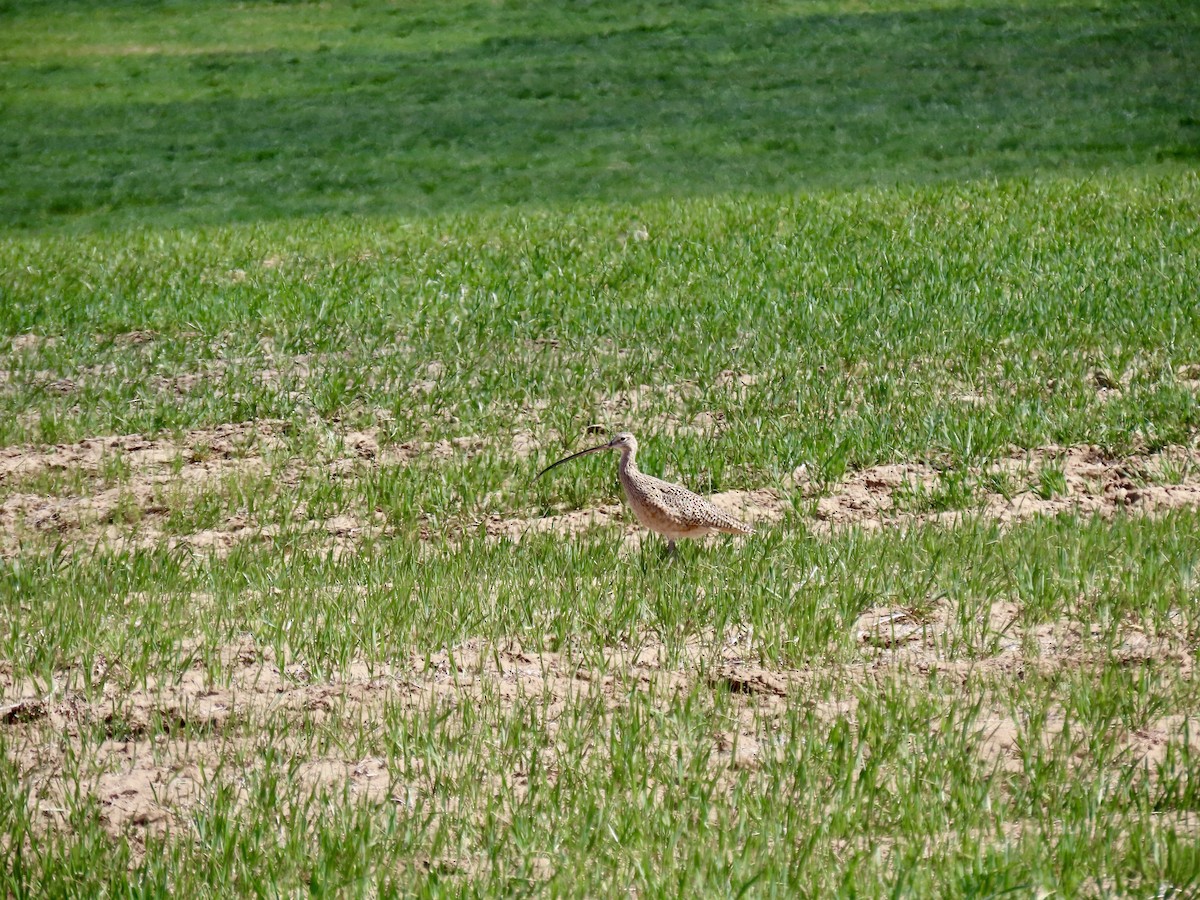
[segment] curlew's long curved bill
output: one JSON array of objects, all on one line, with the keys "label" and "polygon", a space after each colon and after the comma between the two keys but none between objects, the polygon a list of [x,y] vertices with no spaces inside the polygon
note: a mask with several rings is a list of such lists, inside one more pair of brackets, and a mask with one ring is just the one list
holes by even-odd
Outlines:
[{"label": "curlew's long curved bill", "polygon": [[535,480],[543,475],[550,470],[564,463],[579,457],[585,455],[602,450],[608,449],[610,444],[604,444],[582,450],[559,460],[542,470],[535,476]]}]

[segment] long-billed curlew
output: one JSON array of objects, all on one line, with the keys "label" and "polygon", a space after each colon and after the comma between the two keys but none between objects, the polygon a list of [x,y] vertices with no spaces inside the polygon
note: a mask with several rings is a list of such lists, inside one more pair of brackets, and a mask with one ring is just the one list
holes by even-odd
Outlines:
[{"label": "long-billed curlew", "polygon": [[668,554],[675,551],[675,541],[682,538],[698,538],[715,532],[754,534],[753,528],[727,514],[705,499],[683,487],[640,472],[636,465],[637,441],[633,434],[621,431],[607,443],[586,449],[559,460],[539,472],[537,478],[563,463],[581,456],[609,449],[620,450],[619,478],[634,514],[642,525],[666,538]]}]

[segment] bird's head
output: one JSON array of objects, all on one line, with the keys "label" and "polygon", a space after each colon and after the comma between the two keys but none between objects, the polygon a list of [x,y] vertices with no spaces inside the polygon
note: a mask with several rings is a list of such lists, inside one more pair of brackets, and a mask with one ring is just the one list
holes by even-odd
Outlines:
[{"label": "bird's head", "polygon": [[627,449],[631,452],[636,451],[638,446],[636,438],[632,433],[623,431],[616,434],[606,446],[610,448],[623,450]]}]

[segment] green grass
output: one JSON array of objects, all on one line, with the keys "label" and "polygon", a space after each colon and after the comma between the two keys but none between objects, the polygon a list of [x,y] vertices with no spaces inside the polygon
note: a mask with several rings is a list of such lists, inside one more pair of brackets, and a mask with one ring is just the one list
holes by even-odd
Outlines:
[{"label": "green grass", "polygon": [[1050,169],[1194,165],[1200,153],[1200,111],[1190,82],[1200,62],[1200,12],[1187,0],[1081,3],[885,2],[793,2],[718,4],[407,3],[395,6],[201,2],[176,4],[6,3],[0,11],[0,80],[6,165],[0,178],[0,219],[24,227],[203,224],[329,214],[397,214],[669,196],[1020,175]]},{"label": "green grass", "polygon": [[[56,341],[9,355],[0,440],[60,442],[95,434],[167,431],[261,418],[385,425],[399,440],[511,433],[518,425],[573,436],[592,421],[618,426],[622,411],[603,402],[645,384],[641,420],[688,423],[700,412],[726,412],[720,446],[730,468],[814,463],[831,474],[895,457],[942,455],[953,461],[985,458],[1010,446],[1093,443],[1116,450],[1183,442],[1198,422],[1194,389],[1179,382],[1176,370],[1195,361],[1200,329],[1193,288],[1200,261],[1194,222],[1200,219],[1200,192],[1195,178],[1122,175],[786,197],[648,202],[640,207],[582,207],[563,213],[492,213],[429,221],[331,220],[195,231],[148,231],[65,239],[14,237],[0,244],[5,332],[52,334]],[[675,450],[692,472],[707,469],[708,440],[685,434]],[[1099,392],[1090,375],[1099,361],[1131,378],[1120,392]],[[647,225],[650,240],[622,244],[618,235],[634,219]],[[159,338],[133,347],[116,337],[134,329],[155,331]],[[720,377],[728,369],[760,379],[747,390]],[[63,394],[43,386],[60,378],[72,378],[76,388]],[[182,392],[170,379],[181,372],[199,377]],[[965,404],[955,396],[973,390],[983,402]]]},{"label": "green grass", "polygon": [[[574,895],[619,890],[729,892],[753,878],[761,891],[946,893],[1104,889],[1139,894],[1195,878],[1195,847],[1169,824],[1197,804],[1186,733],[1174,734],[1164,762],[1140,764],[1124,747],[1124,737],[1200,700],[1193,680],[1161,659],[1120,657],[1124,622],[1195,647],[1194,581],[1200,560],[1195,512],[1156,520],[1048,520],[1001,533],[986,524],[817,542],[799,535],[692,558],[688,567],[618,565],[610,541],[534,542],[520,550],[475,542],[419,562],[408,544],[381,545],[340,563],[300,553],[284,565],[268,550],[195,567],[161,553],[31,565],[4,578],[4,597],[39,597],[41,612],[1,637],[16,675],[89,672],[98,654],[121,663],[122,695],[193,665],[246,633],[277,662],[323,678],[354,658],[395,665],[415,646],[443,646],[472,636],[498,648],[511,636],[594,663],[604,649],[639,633],[665,641],[668,660],[713,629],[755,635],[752,658],[771,666],[811,666],[817,677],[758,722],[759,762],[740,768],[721,762],[712,735],[729,730],[745,703],[699,676],[681,692],[616,679],[628,698],[614,707],[594,685],[565,703],[531,694],[512,704],[489,692],[415,710],[400,693],[369,717],[294,718],[285,708],[195,731],[192,740],[216,739],[229,747],[179,840],[151,841],[140,863],[104,836],[95,807],[75,807],[71,831],[46,842],[20,800],[20,778],[7,776],[9,835],[28,833],[42,865],[23,870],[9,850],[6,888],[19,895],[37,876],[90,893],[134,876],[192,891],[249,890],[247,879],[268,878],[278,888],[431,890],[440,880],[501,892],[529,879]],[[850,625],[869,607],[920,604],[930,596],[954,607],[939,654],[949,674],[889,672],[861,684],[854,673],[874,652],[859,647]],[[1083,640],[1081,662],[1013,680],[986,664],[997,652],[996,635],[973,625],[999,597],[1024,603],[1018,627],[1033,628],[1040,619],[1111,623]],[[325,757],[385,760],[389,800],[296,790],[298,764]],[[984,752],[992,715],[1012,715],[1021,752],[1008,768]],[[87,738],[61,778],[86,778],[92,751],[126,727],[117,699],[106,727]],[[855,711],[827,720],[812,704],[838,697]],[[419,601],[452,592],[457,598],[454,618]],[[141,737],[180,736],[177,724],[151,719]],[[208,598],[201,620],[184,614],[196,591]],[[973,659],[981,668],[961,682],[952,666]],[[219,686],[232,672],[209,660],[209,676]],[[797,572],[823,573],[796,592]],[[144,590],[155,597],[133,605],[127,598]],[[103,690],[80,683],[83,697]]]},{"label": "green grass", "polygon": [[[0,895],[238,895],[891,896],[1189,896],[1200,888],[1196,649],[1200,644],[1200,515],[1195,508],[993,522],[980,497],[1077,497],[1061,463],[995,473],[987,463],[1023,450],[1091,444],[1123,465],[1121,491],[1196,485],[1200,243],[1199,8],[1188,2],[587,3],[0,3],[0,826]],[[496,541],[487,528],[617,502],[612,458],[590,457],[535,483],[538,468],[588,440],[594,426],[638,432],[644,468],[705,492],[774,488],[783,517],[749,540],[692,547],[665,561],[655,539],[631,548],[618,527]],[[818,499],[860,468],[921,462],[939,473],[927,486],[896,489],[881,529],[824,530]],[[129,773],[145,775],[150,817],[120,819]],[[953,526],[913,519],[954,510]]]},{"label": "green grass", "polygon": [[[1133,622],[1146,631],[1183,629],[1190,638],[1200,624],[1189,612],[1200,558],[1189,512],[1155,524],[1133,517],[1114,524],[1063,517],[1001,534],[988,521],[969,519],[960,528],[871,535],[854,532],[828,540],[777,531],[740,548],[688,549],[687,566],[663,566],[653,546],[627,560],[611,534],[571,540],[528,535],[519,548],[471,536],[458,546],[423,548],[410,539],[369,543],[349,557],[336,559],[299,541],[293,556],[281,557],[276,546],[240,545],[226,558],[192,562],[188,554],[164,550],[75,558],[51,554],[27,559],[5,571],[5,600],[19,609],[23,598],[42,598],[8,623],[0,637],[12,678],[31,678],[48,686],[55,672],[90,672],[97,654],[121,661],[132,686],[172,660],[158,657],[193,638],[210,647],[229,645],[244,633],[273,648],[282,667],[294,657],[312,670],[333,676],[355,659],[386,660],[413,649],[444,648],[475,637],[498,643],[511,636],[538,650],[593,653],[651,634],[674,660],[692,640],[710,641],[730,628],[746,628],[755,635],[753,660],[789,668],[857,660],[853,621],[872,608],[920,609],[951,601],[967,628],[971,617],[1001,598],[1022,604],[1022,624],[1032,627],[1064,614],[1090,623],[1101,606],[1107,626],[1102,648]],[[952,635],[945,650],[949,659],[992,653],[997,649]],[[207,597],[201,620],[184,614],[193,595]],[[529,590],[531,578],[545,590]]]}]

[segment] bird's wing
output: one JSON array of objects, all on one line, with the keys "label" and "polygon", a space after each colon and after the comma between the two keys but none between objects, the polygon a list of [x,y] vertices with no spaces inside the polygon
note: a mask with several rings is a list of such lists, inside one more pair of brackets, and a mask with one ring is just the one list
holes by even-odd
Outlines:
[{"label": "bird's wing", "polygon": [[645,488],[660,494],[662,504],[683,512],[697,524],[733,533],[752,534],[755,529],[726,513],[708,500],[680,485],[650,476],[643,475]]}]

